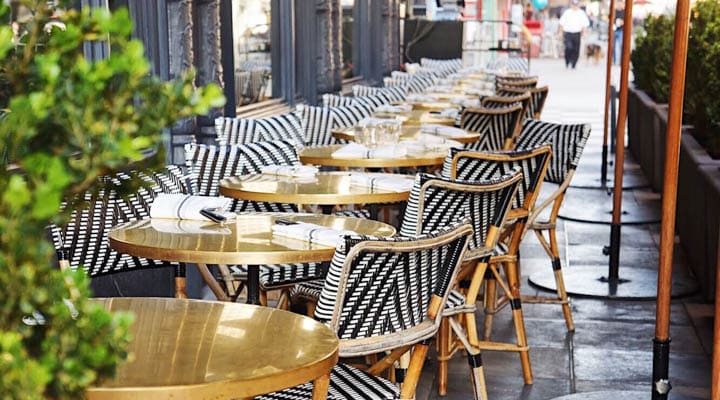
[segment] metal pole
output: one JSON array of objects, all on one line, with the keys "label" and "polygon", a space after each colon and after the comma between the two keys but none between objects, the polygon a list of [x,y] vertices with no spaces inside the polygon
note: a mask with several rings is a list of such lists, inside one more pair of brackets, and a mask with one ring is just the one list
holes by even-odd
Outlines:
[{"label": "metal pole", "polygon": [[604,115],[603,139],[601,173],[601,187],[605,190],[607,181],[607,162],[609,125],[613,123],[609,118],[610,101],[612,97],[611,88],[611,74],[614,51],[614,31],[615,9],[615,0],[610,0],[609,10],[608,31],[608,49],[606,53],[607,57],[606,70],[606,87]]},{"label": "metal pole", "polygon": [[622,192],[624,157],[624,139],[627,114],[628,84],[632,29],[632,16],[633,0],[627,0],[626,4],[623,27],[623,41],[621,63],[619,102],[615,149],[616,158],[614,167],[613,212],[611,224],[609,270],[608,281],[613,282],[619,282],[619,262],[621,227],[622,197]]},{"label": "metal pole", "polygon": [[712,374],[711,399],[716,399],[720,398],[720,271],[720,245],[720,239],[719,237],[718,246],[718,254],[716,270],[715,308],[714,331],[712,370]]},{"label": "metal pole", "polygon": [[660,252],[658,278],[658,288],[655,337],[653,341],[653,361],[652,400],[666,400],[670,389],[668,374],[670,337],[669,326],[672,274],[672,265],[675,228],[680,144],[688,44],[690,9],[689,0],[677,0],[670,88],[663,192],[662,197],[662,219],[660,239]]}]

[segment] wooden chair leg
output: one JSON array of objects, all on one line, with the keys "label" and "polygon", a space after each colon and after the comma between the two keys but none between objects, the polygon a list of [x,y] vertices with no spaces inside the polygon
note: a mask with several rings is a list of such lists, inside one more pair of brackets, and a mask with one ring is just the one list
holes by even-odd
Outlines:
[{"label": "wooden chair leg", "polygon": [[428,351],[429,347],[429,340],[422,341],[414,346],[407,375],[401,389],[400,399],[414,399],[417,386]]},{"label": "wooden chair leg", "polygon": [[259,295],[260,305],[265,306],[267,306],[267,291],[262,289],[259,291]]},{"label": "wooden chair leg", "polygon": [[508,262],[503,264],[505,267],[505,272],[510,290],[510,298],[509,300],[512,311],[513,320],[518,347],[525,348],[519,352],[523,373],[523,377],[526,384],[532,384],[533,380],[532,370],[531,366],[524,322],[524,318],[521,305],[519,286],[519,280],[517,272],[517,266],[515,262]]},{"label": "wooden chair leg", "polygon": [[486,272],[485,277],[484,309],[485,314],[484,325],[484,333],[483,338],[487,341],[491,340],[491,335],[494,315],[496,311],[497,299],[497,282],[494,275],[490,269],[496,266],[490,266]]},{"label": "wooden chair leg", "polygon": [[574,331],[575,329],[567,293],[564,283],[560,258],[555,229],[549,229],[550,247],[552,254],[552,267],[553,267],[556,284],[557,293],[559,298],[562,302],[562,308],[568,331]]},{"label": "wooden chair leg", "polygon": [[468,355],[468,361],[470,368],[470,375],[471,383],[473,387],[474,397],[475,400],[487,400],[487,394],[485,378],[482,363],[481,354],[479,348],[471,345],[467,337],[467,333],[463,329],[462,325],[456,320],[448,317],[448,319],[451,330],[457,336],[457,340],[463,345]]},{"label": "wooden chair leg", "polygon": [[403,353],[399,360],[398,367],[395,372],[396,378],[396,383],[402,386],[404,384],[405,378],[407,375],[407,370],[410,363],[411,355],[411,351],[407,351]]},{"label": "wooden chair leg", "polygon": [[186,267],[184,263],[178,265],[175,269],[174,286],[175,284],[175,293],[174,291],[175,298],[186,299],[188,298],[186,290]]},{"label": "wooden chair leg", "polygon": [[327,398],[330,379],[330,373],[317,378],[313,383],[312,400],[324,400]]},{"label": "wooden chair leg", "polygon": [[447,395],[448,367],[448,362],[450,358],[450,340],[451,334],[450,330],[449,317],[443,317],[440,326],[438,333],[436,345],[438,365],[438,395],[443,396]]},{"label": "wooden chair leg", "polygon": [[289,297],[290,293],[288,288],[282,288],[279,296],[277,304],[277,308],[283,310],[288,310],[289,308]]},{"label": "wooden chair leg", "polygon": [[316,303],[313,301],[308,301],[306,304],[306,308],[307,316],[311,318],[314,318],[315,313]]}]

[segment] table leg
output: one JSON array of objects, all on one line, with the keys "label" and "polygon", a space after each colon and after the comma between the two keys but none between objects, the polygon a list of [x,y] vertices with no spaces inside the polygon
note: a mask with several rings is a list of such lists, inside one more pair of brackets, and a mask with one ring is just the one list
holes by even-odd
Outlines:
[{"label": "table leg", "polygon": [[186,290],[186,266],[184,263],[180,263],[175,269],[175,275],[174,279],[175,289],[175,298],[184,299],[188,298]]},{"label": "table leg", "polygon": [[330,379],[330,373],[317,378],[313,383],[313,387],[312,400],[323,400],[327,398],[328,391]]},{"label": "table leg", "polygon": [[259,290],[259,265],[247,265],[247,294],[248,294],[246,303],[249,304],[260,305]]},{"label": "table leg", "polygon": [[371,220],[379,220],[379,210],[380,208],[378,204],[368,204],[368,208]]},{"label": "table leg", "polygon": [[321,211],[322,209],[322,214],[328,215],[331,214],[335,206],[333,205],[320,205]]}]

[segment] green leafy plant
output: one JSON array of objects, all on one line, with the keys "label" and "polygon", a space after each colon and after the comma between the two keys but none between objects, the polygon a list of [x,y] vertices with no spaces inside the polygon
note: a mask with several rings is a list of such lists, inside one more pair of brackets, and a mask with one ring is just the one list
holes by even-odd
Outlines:
[{"label": "green leafy plant", "polygon": [[702,0],[695,3],[692,11],[690,33],[688,45],[688,60],[686,84],[686,110],[695,126],[695,135],[706,148],[710,154],[716,157],[720,157],[720,96],[720,50],[720,0]]},{"label": "green leafy plant", "polygon": [[[152,76],[140,42],[130,39],[132,25],[127,11],[109,12],[105,10],[69,10],[59,15],[43,1],[19,1],[32,12],[32,18],[11,28],[7,5],[0,1],[0,94],[0,189],[0,287],[4,296],[0,303],[0,399],[81,399],[85,388],[113,375],[119,362],[127,358],[128,329],[133,316],[125,314],[111,314],[89,300],[88,280],[83,272],[60,271],[53,261],[53,247],[44,239],[48,222],[62,223],[66,216],[60,211],[62,199],[71,199],[89,190],[101,190],[99,177],[141,162],[151,165],[162,162],[162,150],[148,160],[148,149],[157,149],[161,143],[161,130],[179,119],[205,113],[225,102],[217,86],[194,89],[192,74],[173,82],[163,82]],[[106,59],[91,62],[83,56],[82,44],[87,41],[106,41],[111,51]],[[58,7],[67,7],[72,1],[55,1]]]},{"label": "green leafy plant", "polygon": [[643,29],[644,33],[637,35],[635,48],[631,55],[634,82],[636,86],[647,93],[658,103],[667,103],[669,98],[670,73],[672,56],[672,47],[674,28],[674,17],[662,15],[645,18]]}]

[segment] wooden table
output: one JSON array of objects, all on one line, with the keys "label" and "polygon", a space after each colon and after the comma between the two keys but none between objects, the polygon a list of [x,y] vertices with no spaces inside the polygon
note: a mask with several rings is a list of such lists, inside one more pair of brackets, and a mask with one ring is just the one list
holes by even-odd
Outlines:
[{"label": "wooden table", "polygon": [[329,373],[338,360],[339,340],[330,328],[307,317],[276,309],[240,304],[166,298],[114,298],[93,300],[111,311],[131,311],[136,317],[129,331],[132,337],[129,348],[132,357],[120,365],[116,377],[86,390],[85,398],[89,400],[172,399],[225,399],[248,398],[314,381],[319,398],[325,398],[329,381]]},{"label": "wooden table", "polygon": [[[403,126],[401,129],[400,140],[414,140],[422,131],[422,126]],[[453,140],[462,143],[472,143],[478,141],[480,137],[478,133],[466,130],[466,136],[458,137],[454,137],[438,135],[449,140]],[[354,128],[346,128],[335,130],[332,133],[335,138],[351,141],[355,141],[355,135]]]},{"label": "wooden table", "polygon": [[[410,191],[395,192],[351,184],[351,172],[319,172],[316,176],[316,180],[296,179],[291,177],[268,174],[254,174],[223,179],[219,183],[219,190],[222,195],[229,197],[253,201],[298,204],[298,205],[313,204],[324,206],[324,212],[328,214],[333,205],[362,204],[374,205],[382,203],[392,203],[406,201],[409,197]],[[409,179],[412,183],[413,177],[396,174],[379,174],[377,175]],[[371,217],[377,218],[377,209]]]},{"label": "wooden table", "polygon": [[419,156],[414,156],[408,155],[403,157],[395,158],[333,158],[331,154],[343,145],[329,145],[331,146],[310,147],[303,149],[299,155],[300,161],[305,164],[321,165],[338,167],[359,168],[376,168],[409,167],[438,166],[443,164],[446,155],[446,151],[433,151],[427,152]]},{"label": "wooden table", "polygon": [[[195,263],[204,280],[219,300],[228,301],[233,300],[233,290],[227,265],[248,265],[248,303],[259,304],[259,264],[272,264],[319,262],[331,260],[335,249],[331,247],[273,235],[272,230],[275,219],[279,218],[316,224],[342,230],[348,230],[367,235],[390,236],[395,234],[395,228],[387,224],[372,220],[316,214],[269,213],[256,214],[238,214],[235,221],[224,224],[202,221],[162,219],[148,219],[122,224],[110,230],[108,237],[110,245],[116,251],[134,256],[174,262]],[[208,269],[207,264],[218,264],[225,281],[225,289],[220,285]]]},{"label": "wooden table", "polygon": [[425,110],[417,110],[415,109],[408,112],[391,113],[387,112],[377,112],[373,114],[373,117],[380,118],[390,118],[401,117],[403,120],[402,125],[406,126],[411,125],[409,126],[428,124],[436,124],[450,126],[454,126],[455,120],[454,118],[446,117],[436,114],[431,113]]}]

